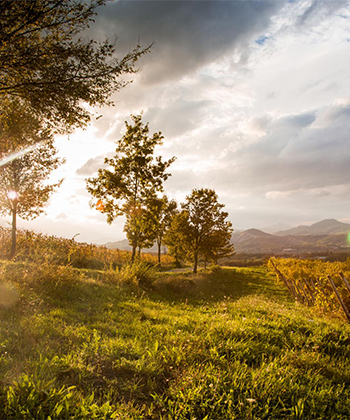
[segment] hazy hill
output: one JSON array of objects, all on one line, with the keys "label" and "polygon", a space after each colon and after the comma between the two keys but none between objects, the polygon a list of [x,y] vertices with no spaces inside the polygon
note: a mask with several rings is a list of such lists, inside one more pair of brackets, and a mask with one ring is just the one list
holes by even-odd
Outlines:
[{"label": "hazy hill", "polygon": [[346,234],[350,232],[350,224],[343,223],[338,221],[334,219],[326,219],[309,226],[303,225],[290,229],[278,232],[277,235],[279,236],[294,235],[317,235],[342,234]]},{"label": "hazy hill", "polygon": [[262,231],[266,233],[273,234],[290,229],[293,227],[291,224],[281,223],[277,223],[279,224],[275,224],[261,228],[259,229]]},{"label": "hazy hill", "polygon": [[[114,242],[109,242],[103,245],[110,249],[117,249],[130,251],[133,249],[132,248],[129,244],[128,240],[126,239],[123,240]],[[155,244],[152,248],[147,249],[143,249],[143,251],[152,252],[157,252],[157,248]],[[162,250],[163,252],[163,248],[162,246]]]},{"label": "hazy hill", "polygon": [[[254,228],[242,231],[238,230],[233,232],[232,241],[235,247],[236,253],[246,253],[255,254],[259,253],[274,254],[290,254],[314,252],[345,252],[350,250],[347,236],[350,231],[350,224],[342,223],[334,219],[326,219],[309,226],[303,225],[273,234]],[[126,239],[118,242],[109,242],[104,245],[110,249],[132,250]],[[158,252],[155,246],[148,250],[148,252]]]},{"label": "hazy hill", "polygon": [[113,242],[109,242],[103,245],[110,249],[130,250],[132,249],[127,239],[124,239],[124,240]]},{"label": "hazy hill", "polygon": [[248,253],[273,253],[282,248],[283,250],[283,238],[270,234],[269,234],[257,229],[249,229],[237,234],[234,233],[232,237],[232,241],[235,247],[237,253],[243,252]]},{"label": "hazy hill", "polygon": [[302,225],[295,228],[280,232],[274,235],[262,231],[257,229],[249,229],[237,234],[233,233],[232,240],[237,253],[243,253],[290,254],[316,252],[345,252],[350,250],[349,244],[347,238],[350,231],[350,224],[342,223],[334,219],[327,219],[309,226]]},{"label": "hazy hill", "polygon": [[273,254],[291,254],[315,252],[345,252],[350,250],[347,240],[347,234],[329,235],[292,235],[280,236],[267,234],[256,229],[251,229],[238,235],[233,235],[232,240],[235,247],[236,253],[245,253],[256,254],[260,253]]}]

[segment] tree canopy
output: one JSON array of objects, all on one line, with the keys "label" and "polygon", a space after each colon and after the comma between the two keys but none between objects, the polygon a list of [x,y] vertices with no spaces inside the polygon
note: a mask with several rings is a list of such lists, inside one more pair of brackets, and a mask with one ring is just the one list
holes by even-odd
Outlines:
[{"label": "tree canopy", "polygon": [[[27,113],[16,101],[8,110],[7,117],[7,122],[1,133],[6,141],[6,147],[11,156],[6,161],[6,154],[0,152],[2,163],[0,167],[0,215],[12,215],[12,246],[10,257],[14,256],[16,245],[16,216],[26,219],[33,219],[43,212],[44,206],[52,194],[60,184],[60,182],[51,185],[46,183],[50,173],[64,161],[58,157],[51,132],[43,126],[41,120],[31,113]],[[27,146],[24,152],[16,152],[18,145],[23,143]]]},{"label": "tree canopy", "polygon": [[186,201],[181,204],[182,211],[179,215],[175,217],[174,222],[169,231],[166,238],[171,250],[179,255],[186,255],[188,259],[192,259],[194,266],[193,270],[196,274],[197,270],[199,257],[202,256],[206,259],[216,262],[219,257],[223,255],[231,255],[234,251],[233,246],[230,242],[232,231],[232,223],[226,220],[228,213],[223,211],[224,205],[219,203],[217,195],[214,190],[208,189],[194,189],[190,195],[186,197]]},{"label": "tree canopy", "polygon": [[126,123],[126,132],[117,142],[115,158],[106,158],[105,163],[110,167],[106,169],[99,169],[97,177],[87,179],[87,190],[94,198],[90,204],[106,214],[108,223],[112,223],[115,218],[121,215],[126,215],[125,230],[133,250],[132,259],[134,259],[136,249],[148,239],[144,237],[146,231],[145,226],[147,222],[146,213],[150,203],[163,189],[163,183],[170,175],[166,171],[175,158],[163,161],[161,156],[154,157],[155,148],[162,144],[163,137],[160,132],[154,133],[152,137],[149,136],[149,124],[142,124],[142,115],[131,115],[133,124]]},{"label": "tree canopy", "polygon": [[156,197],[150,201],[146,217],[149,222],[150,229],[153,231],[153,237],[156,242],[157,246],[158,259],[158,263],[161,263],[161,247],[164,242],[164,237],[167,231],[170,227],[173,216],[177,213],[177,204],[175,200],[170,200],[165,194],[161,197]]},{"label": "tree canopy", "polygon": [[[91,116],[88,107],[110,104],[110,95],[124,86],[126,82],[121,79],[121,75],[136,72],[135,63],[141,56],[149,51],[151,47],[142,48],[138,45],[124,57],[116,58],[114,45],[107,40],[100,43],[80,37],[81,32],[88,27],[96,12],[96,8],[105,4],[107,0],[0,0],[0,91],[1,103],[4,104],[18,97],[26,106],[31,108],[53,128],[57,131],[66,132],[75,127],[84,126],[90,121]],[[0,106],[0,119],[6,117],[1,104]]]}]

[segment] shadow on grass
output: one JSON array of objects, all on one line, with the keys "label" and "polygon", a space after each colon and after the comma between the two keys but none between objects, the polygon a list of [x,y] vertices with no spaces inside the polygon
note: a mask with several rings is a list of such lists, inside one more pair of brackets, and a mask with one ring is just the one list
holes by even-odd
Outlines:
[{"label": "shadow on grass", "polygon": [[[30,278],[12,274],[21,292],[21,297],[16,307],[6,310],[6,316],[2,318],[1,341],[6,347],[6,363],[0,364],[0,373],[4,379],[4,386],[17,379],[23,371],[35,372],[38,368],[38,377],[56,378],[58,386],[77,386],[80,392],[87,395],[94,390],[96,397],[102,399],[107,386],[115,389],[114,401],[148,401],[151,392],[164,392],[168,384],[165,364],[161,369],[155,365],[145,366],[143,361],[148,341],[154,336],[156,330],[164,334],[167,329],[152,311],[167,310],[167,306],[161,303],[200,305],[204,303],[214,303],[224,299],[237,300],[248,295],[261,295],[273,300],[288,300],[288,295],[281,285],[276,284],[274,278],[268,275],[264,267],[242,268],[219,269],[214,272],[160,274],[152,289],[144,290],[138,287],[111,283],[96,270],[93,277],[90,271],[66,270],[46,271],[37,279],[35,270]],[[42,373],[41,354],[48,359],[47,373]]]},{"label": "shadow on grass", "polygon": [[277,284],[274,277],[269,274],[265,267],[255,267],[253,268],[226,268],[217,270],[214,272],[201,272],[196,275],[189,273],[175,273],[160,277],[154,284],[154,289],[149,294],[149,298],[164,300],[168,302],[186,302],[195,305],[203,304],[203,302],[214,302],[229,298],[232,300],[237,300],[243,297],[251,295],[261,295],[275,301],[291,301],[291,298],[286,289],[281,284]]}]

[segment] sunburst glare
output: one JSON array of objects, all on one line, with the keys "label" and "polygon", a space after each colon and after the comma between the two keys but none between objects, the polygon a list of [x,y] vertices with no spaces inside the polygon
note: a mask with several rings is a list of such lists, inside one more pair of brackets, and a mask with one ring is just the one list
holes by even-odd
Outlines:
[{"label": "sunburst glare", "polygon": [[1,167],[9,163],[18,158],[22,157],[39,147],[45,143],[45,141],[41,141],[43,142],[39,142],[34,145],[29,146],[13,153],[12,153],[9,155],[0,160],[0,167]]}]

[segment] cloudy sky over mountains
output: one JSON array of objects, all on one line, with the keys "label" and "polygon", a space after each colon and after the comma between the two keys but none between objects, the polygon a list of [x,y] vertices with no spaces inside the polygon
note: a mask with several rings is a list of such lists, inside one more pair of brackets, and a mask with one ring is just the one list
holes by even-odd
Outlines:
[{"label": "cloudy sky over mountains", "polygon": [[177,159],[170,169],[172,176],[164,185],[168,195],[181,201],[194,188],[208,187],[215,189],[230,215],[235,228],[263,227],[281,222],[292,224],[308,224],[328,217],[350,223],[350,2],[313,0],[207,1],[127,1],[113,1],[102,8],[87,35],[101,40],[117,36],[116,50],[122,55],[140,43],[144,46],[154,42],[151,53],[141,59],[139,65],[141,70],[134,78],[134,82],[115,95],[115,107],[96,111],[96,115],[103,114],[87,131],[74,133],[70,139],[58,139],[61,154],[67,158],[66,164],[54,177],[66,177],[61,189],[52,199],[46,215],[29,224],[21,225],[53,234],[71,237],[79,232],[80,240],[101,243],[123,239],[123,218],[108,227],[103,215],[88,207],[89,196],[85,190],[85,178],[94,175],[106,156],[113,155],[114,141],[120,137],[125,121],[131,113],[143,113],[145,121],[149,121],[151,132],[161,131],[165,137],[164,145],[158,152],[166,158],[176,155]]}]

